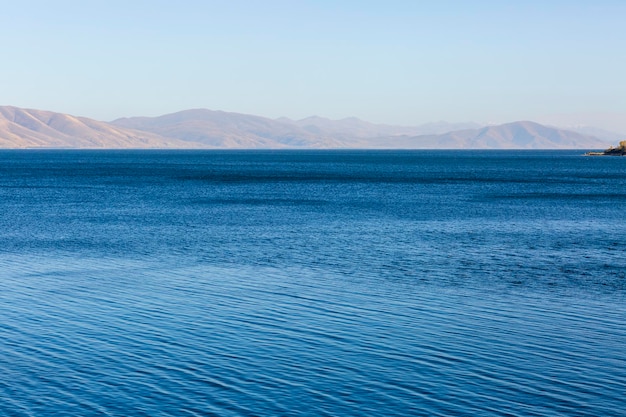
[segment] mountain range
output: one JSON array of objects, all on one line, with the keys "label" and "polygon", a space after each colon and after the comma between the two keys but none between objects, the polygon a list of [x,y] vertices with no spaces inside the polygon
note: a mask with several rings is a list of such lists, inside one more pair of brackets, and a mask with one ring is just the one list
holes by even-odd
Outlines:
[{"label": "mountain range", "polygon": [[188,143],[174,139],[163,137],[146,132],[120,128],[112,124],[82,117],[77,117],[64,114],[38,110],[29,110],[8,106],[0,106],[0,148],[167,148],[171,147],[176,148],[190,147]]},{"label": "mountain range", "polygon": [[251,115],[202,109],[187,110],[157,117],[132,117],[106,122],[49,111],[25,109],[9,106],[0,106],[0,148],[98,148],[233,149],[327,149],[331,148],[396,149],[604,149],[611,143],[592,135],[543,125],[529,121],[523,121],[485,127],[474,123],[453,123],[440,122],[417,126],[397,126],[371,123],[355,118],[332,120],[315,116],[300,120],[292,120],[287,118],[273,119]]}]

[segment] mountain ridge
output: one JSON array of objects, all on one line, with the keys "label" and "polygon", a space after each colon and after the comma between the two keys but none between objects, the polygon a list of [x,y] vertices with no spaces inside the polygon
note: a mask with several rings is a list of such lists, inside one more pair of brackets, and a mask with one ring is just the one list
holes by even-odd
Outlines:
[{"label": "mountain ridge", "polygon": [[[414,137],[406,136],[387,139],[389,140],[395,139],[395,146],[407,149],[586,149],[600,149],[608,143],[595,137],[560,129],[550,127],[531,121],[519,121],[497,125],[485,126],[478,129],[466,129],[434,135],[423,135]],[[386,148],[386,141],[379,140],[374,147],[379,148]]]},{"label": "mountain ridge", "polygon": [[190,109],[151,118],[141,117],[115,119],[111,124],[122,127],[151,132],[166,137],[170,137],[185,141],[195,142],[211,146],[242,148],[250,147],[254,148],[263,147],[277,148],[298,147],[339,147],[343,145],[340,141],[326,135],[314,134],[296,126],[259,116],[204,109]]},{"label": "mountain ridge", "polygon": [[99,148],[103,149],[112,148],[154,148],[189,147],[176,140],[129,129],[118,128],[108,123],[82,117],[42,110],[24,109],[12,106],[0,106],[0,147],[5,148]]},{"label": "mountain ridge", "polygon": [[593,136],[525,121],[507,123],[500,125],[480,126],[474,123],[457,123],[437,122],[419,126],[398,126],[370,123],[354,117],[335,120],[314,116],[299,120],[285,118],[273,119],[253,115],[204,109],[190,109],[155,117],[130,117],[104,122],[82,117],[42,110],[24,109],[11,106],[0,106],[0,148],[75,148],[120,149],[134,148],[155,149],[379,149],[602,149],[611,143]]}]

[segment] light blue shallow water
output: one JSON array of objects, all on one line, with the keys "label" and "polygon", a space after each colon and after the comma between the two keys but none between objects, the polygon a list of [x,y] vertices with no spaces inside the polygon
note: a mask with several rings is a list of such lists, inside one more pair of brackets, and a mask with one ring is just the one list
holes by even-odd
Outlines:
[{"label": "light blue shallow water", "polygon": [[0,160],[0,416],[102,415],[117,416],[424,415],[465,416],[617,416],[626,415],[626,230],[623,219],[626,200],[626,158],[585,158],[575,152],[357,152],[339,151],[291,152],[1,151]]}]

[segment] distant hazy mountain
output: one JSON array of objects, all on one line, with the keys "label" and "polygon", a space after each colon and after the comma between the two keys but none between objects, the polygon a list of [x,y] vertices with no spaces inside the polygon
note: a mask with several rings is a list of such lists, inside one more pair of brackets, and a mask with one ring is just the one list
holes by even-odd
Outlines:
[{"label": "distant hazy mountain", "polygon": [[301,127],[311,133],[329,135],[336,138],[350,139],[359,138],[370,138],[405,135],[412,136],[431,134],[438,134],[456,130],[477,128],[481,126],[475,123],[454,123],[440,122],[430,123],[418,126],[396,126],[384,124],[376,124],[364,121],[354,117],[346,118],[338,120],[333,120],[317,116],[313,116],[307,118],[295,121],[287,118],[282,118],[277,120],[286,123],[290,123]]},{"label": "distant hazy mountain", "polygon": [[[0,147],[5,148],[217,148],[231,149],[330,148],[449,149],[605,149],[610,143],[592,136],[546,126],[531,122],[518,122],[479,128],[467,128],[441,133],[442,130],[476,125],[470,124],[450,124],[443,122],[414,127],[402,127],[374,124],[354,118],[335,120],[313,117],[297,121],[282,119],[275,120],[252,115],[206,110],[189,110],[157,117],[139,117],[119,119],[109,123],[47,111],[21,109],[14,107],[0,107]],[[420,132],[440,132],[426,135]]]},{"label": "distant hazy mountain", "polygon": [[595,137],[565,130],[549,127],[528,121],[522,121],[493,126],[489,126],[478,129],[470,129],[455,131],[437,135],[424,135],[411,137],[405,136],[401,137],[381,138],[369,142],[373,147],[388,148],[386,147],[416,149],[600,149],[605,147],[610,143]]},{"label": "distant hazy mountain", "polygon": [[158,117],[139,117],[118,119],[110,123],[117,126],[151,132],[166,137],[213,147],[230,148],[322,148],[345,147],[345,142],[324,133],[311,132],[296,125],[257,116],[235,113],[202,109],[183,111]]},{"label": "distant hazy mountain", "polygon": [[579,133],[586,135],[593,136],[603,140],[616,143],[626,138],[626,134],[619,133],[595,127],[589,126],[569,126],[565,127],[559,127],[562,129],[571,131]]},{"label": "distant hazy mountain", "polygon": [[146,132],[142,132],[118,127],[105,123],[82,117],[76,117],[64,114],[38,110],[30,110],[7,106],[0,106],[0,147],[5,148],[175,148],[190,147],[186,143],[162,137]]}]

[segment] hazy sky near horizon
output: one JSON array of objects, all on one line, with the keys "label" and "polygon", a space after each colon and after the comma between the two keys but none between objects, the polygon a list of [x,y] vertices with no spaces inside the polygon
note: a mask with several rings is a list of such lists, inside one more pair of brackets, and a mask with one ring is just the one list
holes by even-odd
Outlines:
[{"label": "hazy sky near horizon", "polygon": [[552,114],[626,114],[626,0],[461,1],[275,0],[256,1],[226,0],[135,1],[107,0],[23,0],[2,5],[0,32],[3,42],[0,70],[0,104],[56,111],[106,120],[127,116],[153,116],[191,108],[205,108],[278,117],[302,118],[313,114],[333,118],[354,116],[375,122],[399,124],[418,124],[437,120],[495,122],[537,118]]}]

